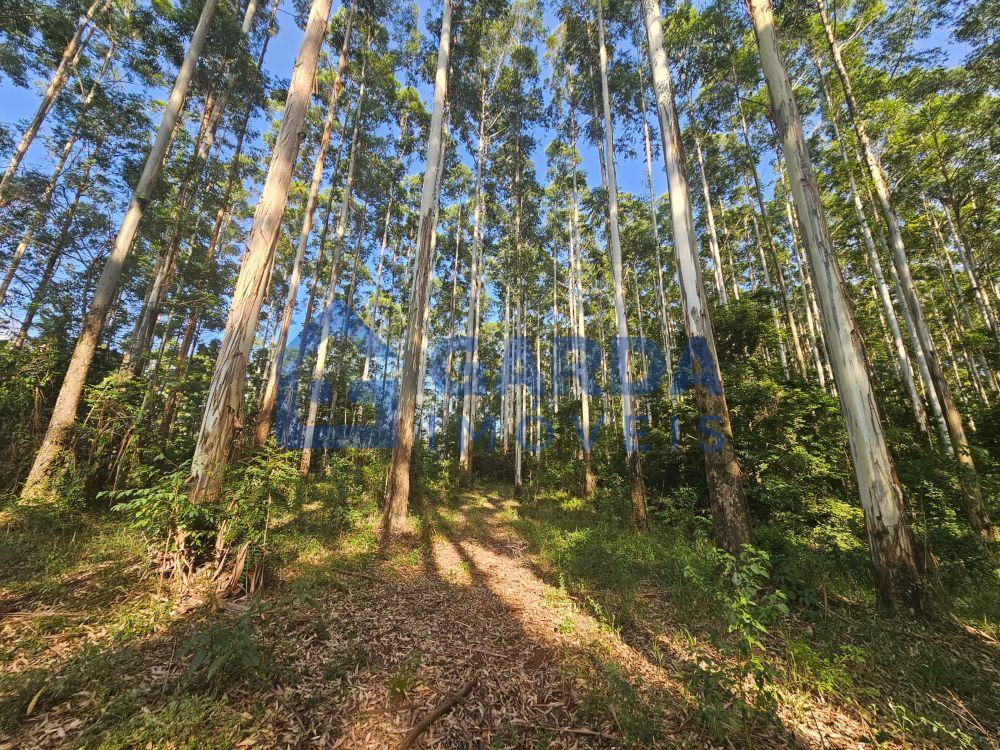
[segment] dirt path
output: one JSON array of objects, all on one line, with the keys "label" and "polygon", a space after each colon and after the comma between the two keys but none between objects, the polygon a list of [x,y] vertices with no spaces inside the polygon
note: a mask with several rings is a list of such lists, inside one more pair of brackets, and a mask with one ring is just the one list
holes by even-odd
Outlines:
[{"label": "dirt path", "polygon": [[[619,709],[611,705],[593,705],[583,678],[595,653],[616,662],[652,689],[680,694],[680,686],[542,581],[524,555],[525,543],[497,518],[514,502],[495,491],[467,496],[459,511],[434,514],[414,548],[421,555],[418,570],[388,564],[378,580],[368,580],[324,602],[326,616],[340,628],[326,646],[356,665],[344,671],[336,732],[341,733],[333,748],[393,748],[407,730],[451,692],[472,679],[476,682],[469,697],[427,731],[419,746],[431,748],[500,747],[622,748],[622,728],[615,723]],[[661,745],[673,744],[670,737],[660,737]],[[315,658],[317,666],[332,659]],[[682,744],[682,733],[671,739]]]}]

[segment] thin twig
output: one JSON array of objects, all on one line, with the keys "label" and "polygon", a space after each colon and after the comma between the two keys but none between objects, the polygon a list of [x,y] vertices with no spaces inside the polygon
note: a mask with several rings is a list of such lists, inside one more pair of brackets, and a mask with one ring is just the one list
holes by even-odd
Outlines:
[{"label": "thin twig", "polygon": [[458,692],[449,695],[443,700],[422,720],[411,730],[395,750],[406,750],[436,721],[451,711],[458,703],[466,698],[472,691],[478,681],[474,678],[464,684]]}]

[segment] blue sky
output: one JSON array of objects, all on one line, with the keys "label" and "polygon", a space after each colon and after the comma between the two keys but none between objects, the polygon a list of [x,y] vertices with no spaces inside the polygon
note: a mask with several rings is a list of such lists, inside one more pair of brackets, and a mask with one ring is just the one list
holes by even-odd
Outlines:
[{"label": "blue sky", "polygon": [[[301,31],[296,25],[291,14],[293,0],[282,0],[278,13],[279,32],[270,44],[264,66],[273,75],[285,79],[289,78],[301,38]],[[11,85],[9,81],[0,81],[0,98],[3,102],[0,117],[4,123],[11,124],[30,116],[37,106],[40,91],[45,82],[39,79],[32,88],[24,89]],[[619,159],[619,177],[621,189],[645,192],[642,163],[626,164],[625,160]],[[39,139],[33,146],[22,168],[35,167],[44,171],[52,162]],[[419,29],[426,34],[428,11],[428,6],[432,7],[435,14],[440,12],[440,0],[416,0],[420,11]],[[593,184],[600,184],[596,153],[584,153],[585,164]],[[544,179],[545,164],[542,150],[548,141],[547,134],[540,134],[540,145],[536,160],[540,179]],[[546,10],[546,25],[551,28],[555,21],[552,10]],[[429,104],[431,92],[430,85],[421,86],[421,92]],[[165,97],[166,91],[160,92],[150,92],[150,96]],[[423,166],[415,164],[415,169]],[[334,12],[338,6],[335,1]]]},{"label": "blue sky", "polygon": [[[286,79],[290,74],[301,36],[301,30],[295,25],[291,13],[293,0],[282,0],[279,15],[280,32],[272,41],[265,62],[265,68],[274,75]],[[33,88],[24,89],[11,85],[9,81],[0,82],[0,98],[3,102],[0,117],[7,124],[14,123],[30,115],[37,105],[39,92],[44,83],[40,79]],[[628,159],[619,153],[617,159],[619,186],[621,190],[645,194],[644,167],[641,159]],[[960,64],[966,50],[951,39],[947,29],[935,28],[920,46],[925,48],[937,47],[944,50],[948,64]],[[596,153],[581,143],[586,168],[591,184],[600,184]],[[40,141],[33,146],[26,160],[26,166],[46,167],[51,161]],[[420,13],[419,28],[426,33],[426,21],[430,8],[439,13],[440,0],[416,0]],[[549,134],[539,133],[539,153],[536,160],[540,178],[544,179],[544,161],[540,152],[549,139]],[[666,187],[661,168],[654,173],[658,194]],[[556,20],[551,8],[546,8],[545,21],[547,28],[552,28]],[[430,97],[430,86],[424,85],[421,91],[427,101]]]},{"label": "blue sky", "polygon": [[[282,0],[278,17],[280,32],[271,42],[264,66],[273,75],[286,80],[290,75],[301,38],[301,31],[296,25],[291,14],[293,0]],[[3,103],[0,116],[5,124],[14,124],[30,115],[36,109],[39,94],[45,82],[38,79],[30,89],[15,88],[7,81],[0,82],[0,99]],[[646,196],[645,171],[640,148],[636,148],[637,154],[630,159],[620,150],[616,155],[619,190]],[[947,29],[936,28],[919,46],[924,47],[938,47],[944,50],[946,63],[959,64],[966,51],[951,40]],[[51,168],[52,160],[43,145],[42,139],[37,139],[21,169],[34,166],[44,172]],[[599,185],[600,181],[596,150],[581,140],[580,145],[583,157],[583,165],[591,185]],[[416,0],[421,15],[417,27],[426,35],[428,14],[439,14],[441,0]],[[539,178],[544,182],[546,165],[543,151],[552,134],[538,132],[537,137],[539,146],[534,156]],[[654,166],[654,181],[658,195],[665,191],[665,180],[661,166],[658,161]],[[556,24],[552,8],[547,6],[544,17],[546,27],[551,28]],[[425,100],[429,102],[431,91],[429,83],[420,87]],[[152,97],[165,98],[166,91],[146,93]],[[659,139],[655,121],[651,121],[652,136]],[[765,180],[769,179],[770,170],[765,165],[762,169]],[[471,165],[470,155],[463,149],[463,159]],[[266,130],[266,123],[258,122],[257,131]],[[413,164],[414,171],[422,171],[423,164]],[[123,196],[118,212],[123,209],[126,198]]]}]

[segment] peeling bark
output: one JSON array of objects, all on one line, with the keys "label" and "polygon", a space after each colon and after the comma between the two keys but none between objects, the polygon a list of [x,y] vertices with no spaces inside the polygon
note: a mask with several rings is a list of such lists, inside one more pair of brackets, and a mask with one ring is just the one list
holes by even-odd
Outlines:
[{"label": "peeling bark", "polygon": [[773,113],[811,266],[822,311],[822,320],[854,463],[880,600],[888,604],[901,603],[922,612],[924,595],[917,575],[916,560],[899,482],[890,456],[869,374],[864,345],[846,294],[841,270],[830,236],[816,177],[811,163],[791,85],[779,51],[771,0],[749,0],[748,5]]}]

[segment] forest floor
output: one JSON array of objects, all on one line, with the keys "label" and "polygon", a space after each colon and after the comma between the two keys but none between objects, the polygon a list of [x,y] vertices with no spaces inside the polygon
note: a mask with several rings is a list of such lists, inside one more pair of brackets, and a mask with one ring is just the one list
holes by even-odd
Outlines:
[{"label": "forest floor", "polygon": [[761,638],[766,682],[779,701],[773,713],[738,700],[741,652],[726,649],[726,623],[685,571],[698,566],[703,545],[682,544],[668,534],[643,538],[601,527],[581,501],[562,495],[515,498],[507,486],[489,486],[423,504],[412,535],[380,550],[375,537],[376,509],[367,500],[335,505],[312,498],[272,526],[269,576],[262,597],[243,601],[178,600],[151,569],[145,543],[110,513],[92,513],[76,531],[40,537],[10,529],[0,535],[0,750],[36,748],[203,748],[296,747],[393,748],[440,704],[462,691],[450,712],[433,722],[413,747],[450,748],[805,747],[809,748],[996,747],[1000,722],[1000,646],[988,632],[950,620],[932,626],[879,615],[849,602],[821,602],[806,616],[795,610]]}]

